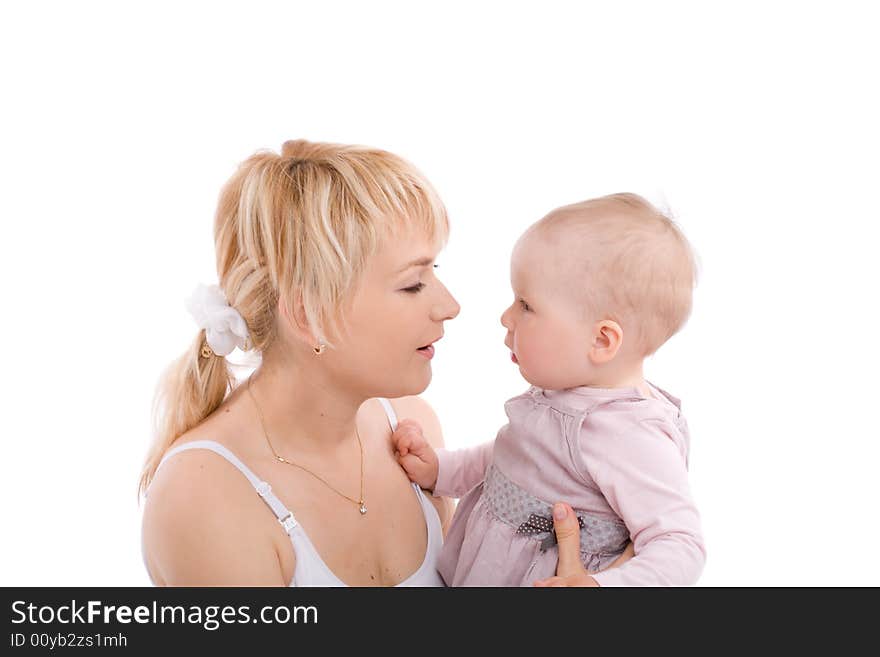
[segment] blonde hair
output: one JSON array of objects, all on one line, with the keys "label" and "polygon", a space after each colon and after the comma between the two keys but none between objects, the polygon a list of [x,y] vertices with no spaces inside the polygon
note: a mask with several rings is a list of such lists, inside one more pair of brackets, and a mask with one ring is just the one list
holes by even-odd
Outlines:
[{"label": "blonde hair", "polygon": [[[220,287],[230,305],[240,313],[248,326],[252,348],[265,352],[274,339],[279,298],[291,309],[299,299],[313,335],[325,337],[327,329],[336,327],[348,295],[383,238],[409,228],[422,229],[441,246],[449,236],[446,210],[430,183],[410,163],[390,153],[377,149],[296,140],[284,142],[280,153],[259,151],[243,162],[223,188],[219,198],[214,227],[217,272]],[[157,434],[150,449],[140,478],[139,493],[145,494],[164,452],[178,437],[201,422],[220,405],[236,381],[224,357],[199,355],[206,333],[201,329],[186,352],[169,367],[157,391],[154,413]]]},{"label": "blonde hair", "polygon": [[630,193],[618,193],[556,209],[534,226],[541,232],[556,235],[568,248],[576,250],[577,273],[586,284],[576,290],[592,319],[612,319],[622,325],[626,336],[634,336],[633,348],[638,356],[648,357],[684,326],[691,312],[693,291],[697,278],[696,259],[688,240],[673,220],[640,196]]}]

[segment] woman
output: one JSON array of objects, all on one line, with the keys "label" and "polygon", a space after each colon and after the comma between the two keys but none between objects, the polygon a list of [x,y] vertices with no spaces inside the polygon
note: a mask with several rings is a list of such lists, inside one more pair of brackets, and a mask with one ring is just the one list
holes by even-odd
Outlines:
[{"label": "woman", "polygon": [[[453,507],[447,499],[429,497],[410,482],[396,460],[389,438],[397,417],[417,419],[435,448],[443,445],[439,424],[430,407],[416,396],[430,383],[435,343],[443,337],[443,322],[458,315],[459,305],[435,276],[434,259],[448,236],[446,210],[428,182],[409,163],[384,151],[290,140],[279,154],[261,151],[244,162],[223,189],[214,225],[219,290],[204,290],[190,302],[201,328],[190,348],[170,369],[159,392],[159,433],[141,478],[141,491],[147,494],[143,519],[143,553],[150,576],[157,585],[418,585],[443,585],[433,566]],[[236,346],[260,353],[261,365],[246,383],[236,388],[224,357]],[[578,534],[560,525],[561,554],[576,555]]]}]

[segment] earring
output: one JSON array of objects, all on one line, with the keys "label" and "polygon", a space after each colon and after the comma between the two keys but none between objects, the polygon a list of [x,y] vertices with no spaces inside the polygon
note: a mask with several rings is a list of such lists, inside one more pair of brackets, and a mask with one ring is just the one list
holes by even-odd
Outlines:
[{"label": "earring", "polygon": [[201,356],[206,359],[214,356],[215,354],[208,344],[204,342],[201,348],[200,353]]},{"label": "earring", "polygon": [[320,345],[313,347],[313,349],[316,355],[319,355],[323,353],[325,349],[326,345],[322,343]]}]

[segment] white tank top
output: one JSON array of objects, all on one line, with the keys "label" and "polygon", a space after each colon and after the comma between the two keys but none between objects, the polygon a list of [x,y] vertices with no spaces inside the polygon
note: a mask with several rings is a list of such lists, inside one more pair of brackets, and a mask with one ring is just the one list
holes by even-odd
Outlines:
[{"label": "white tank top", "polygon": [[[296,557],[295,571],[289,586],[343,587],[347,585],[338,578],[323,561],[302,527],[293,515],[273,492],[269,484],[261,480],[228,449],[216,441],[200,440],[183,444],[167,452],[158,467],[178,452],[194,449],[207,449],[220,455],[241,471],[274,514],[290,538]],[[411,483],[421,505],[426,524],[428,537],[425,557],[417,571],[395,586],[428,587],[445,585],[436,570],[436,564],[442,545],[442,531],[439,516],[436,509],[417,484]],[[379,399],[387,415],[392,431],[397,428],[397,417],[388,399]]]}]

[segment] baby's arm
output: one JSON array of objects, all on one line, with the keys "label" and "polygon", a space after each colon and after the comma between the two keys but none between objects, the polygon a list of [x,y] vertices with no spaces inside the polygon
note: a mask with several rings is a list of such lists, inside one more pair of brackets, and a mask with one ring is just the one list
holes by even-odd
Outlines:
[{"label": "baby's arm", "polygon": [[460,497],[483,480],[491,458],[494,441],[474,447],[459,450],[433,449],[424,438],[420,425],[415,421],[407,419],[401,421],[392,436],[392,441],[398,453],[398,460],[411,479],[424,489],[433,491],[434,496],[453,497]]},{"label": "baby's arm", "polygon": [[705,561],[705,551],[698,512],[690,494],[685,458],[664,425],[658,422],[642,421],[623,432],[591,432],[585,425],[582,444],[586,467],[613,509],[623,520],[631,535],[636,556],[618,568],[602,570],[592,576],[602,586],[691,585],[698,579]]},{"label": "baby's arm", "polygon": [[494,440],[473,447],[454,450],[441,449],[437,450],[439,469],[436,484],[433,490],[434,496],[456,497],[460,498],[485,479],[486,472],[491,462],[494,446]]}]

